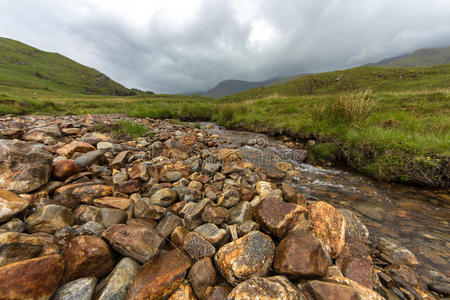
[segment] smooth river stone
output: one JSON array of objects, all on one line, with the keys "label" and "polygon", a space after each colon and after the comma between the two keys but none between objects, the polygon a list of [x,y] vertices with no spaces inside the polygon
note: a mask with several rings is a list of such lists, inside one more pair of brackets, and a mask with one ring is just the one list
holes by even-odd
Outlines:
[{"label": "smooth river stone", "polygon": [[58,288],[52,299],[53,300],[91,300],[94,292],[97,280],[95,277],[88,277],[84,278],[81,278],[67,283]]},{"label": "smooth river stone", "polygon": [[0,223],[7,221],[24,210],[29,206],[29,201],[18,196],[16,194],[0,188]]}]

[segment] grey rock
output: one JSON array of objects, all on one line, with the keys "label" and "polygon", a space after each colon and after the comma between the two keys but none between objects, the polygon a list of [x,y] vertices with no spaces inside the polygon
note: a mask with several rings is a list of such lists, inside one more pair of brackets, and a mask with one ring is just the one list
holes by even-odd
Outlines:
[{"label": "grey rock", "polygon": [[167,216],[162,219],[159,223],[156,228],[163,237],[165,238],[169,237],[174,229],[179,226],[184,226],[184,220],[181,218],[172,214],[168,214]]},{"label": "grey rock", "polygon": [[163,207],[167,207],[174,203],[177,197],[177,193],[174,191],[168,188],[164,188],[157,191],[151,196],[150,201],[151,204],[161,206]]},{"label": "grey rock", "polygon": [[108,228],[113,225],[116,224],[121,224],[126,222],[127,218],[127,213],[124,211],[119,209],[105,208],[101,208],[98,213],[97,218],[97,222],[98,222],[102,224],[104,228]]},{"label": "grey rock", "polygon": [[67,226],[71,226],[74,224],[75,220],[74,216],[70,210],[63,206],[51,204],[38,209],[31,215],[25,219],[25,224],[28,231],[32,233],[39,232],[43,232],[53,234],[57,231]]},{"label": "grey rock", "polygon": [[194,231],[198,233],[205,239],[209,242],[213,244],[217,244],[218,243],[225,238],[226,234],[227,234],[226,230],[218,228],[215,224],[209,223],[200,226],[196,228],[195,229]]},{"label": "grey rock", "polygon": [[227,222],[229,224],[240,224],[244,222],[245,220],[249,218],[249,215],[250,203],[246,201],[241,201],[232,208],[229,210],[230,216]]},{"label": "grey rock", "polygon": [[63,285],[57,289],[52,299],[53,300],[91,300],[94,292],[97,279],[94,277],[87,277],[74,280]]}]

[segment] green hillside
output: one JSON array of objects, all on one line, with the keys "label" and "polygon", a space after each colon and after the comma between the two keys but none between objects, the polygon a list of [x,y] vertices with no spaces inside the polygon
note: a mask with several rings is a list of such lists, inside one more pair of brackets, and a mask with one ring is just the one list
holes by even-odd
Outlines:
[{"label": "green hillside", "polygon": [[395,67],[420,67],[433,65],[444,64],[450,64],[450,47],[444,47],[442,48],[435,48],[421,49],[414,52],[410,54],[406,54],[399,56],[385,59],[379,62],[374,64],[369,64],[374,66]]},{"label": "green hillside", "polygon": [[449,88],[450,84],[450,64],[444,65],[414,68],[390,68],[370,66],[364,66],[346,70],[329,72],[302,76],[279,86],[262,87],[249,90],[227,97],[223,98],[224,101],[229,100],[239,100],[254,99],[272,96],[292,96],[333,94],[360,89],[369,89],[373,91],[415,91],[427,89]]},{"label": "green hillside", "polygon": [[59,54],[42,51],[17,41],[0,37],[0,86],[2,91],[22,89],[57,93],[109,95],[120,95],[124,96],[137,93],[136,91],[128,89],[107,77],[107,76],[92,68],[87,67]]}]

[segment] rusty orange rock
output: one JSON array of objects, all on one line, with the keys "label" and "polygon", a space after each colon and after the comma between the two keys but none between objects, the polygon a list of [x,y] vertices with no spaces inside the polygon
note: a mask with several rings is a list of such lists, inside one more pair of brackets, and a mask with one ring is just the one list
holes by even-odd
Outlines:
[{"label": "rusty orange rock", "polygon": [[81,170],[76,163],[72,160],[60,160],[62,161],[58,161],[53,164],[53,169],[52,174],[55,179],[60,180],[64,180],[71,176],[76,174],[80,172]]},{"label": "rusty orange rock", "polygon": [[60,255],[50,255],[26,260],[6,265],[0,268],[0,299],[50,299],[58,286],[64,271],[64,263]]},{"label": "rusty orange rock", "polygon": [[56,151],[57,154],[62,156],[69,157],[74,153],[77,152],[81,153],[85,153],[96,150],[96,148],[90,144],[88,143],[77,141],[72,141],[72,142],[62,147],[57,150]]}]

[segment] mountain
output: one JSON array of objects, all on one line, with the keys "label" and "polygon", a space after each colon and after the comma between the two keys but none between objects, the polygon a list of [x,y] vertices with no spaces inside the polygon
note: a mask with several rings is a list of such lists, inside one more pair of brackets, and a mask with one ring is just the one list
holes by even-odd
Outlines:
[{"label": "mountain", "polygon": [[277,80],[278,79],[271,79],[264,81],[257,82],[253,82],[238,80],[227,80],[223,81],[218,84],[213,88],[205,92],[201,92],[202,95],[213,98],[219,98],[232,95],[249,89],[265,86],[266,85]]},{"label": "mountain", "polygon": [[377,66],[390,67],[419,67],[432,65],[443,64],[450,64],[450,47],[444,47],[442,48],[433,48],[421,49],[414,52],[390,58],[383,59],[383,60],[377,63],[372,63],[367,65]]},{"label": "mountain", "polygon": [[86,94],[109,95],[117,95],[121,96],[134,95],[140,91],[129,89],[111,79],[102,73],[92,68],[85,66],[57,53],[45,52],[15,40],[0,37],[0,86],[4,89],[16,89],[39,90],[58,93]]}]

